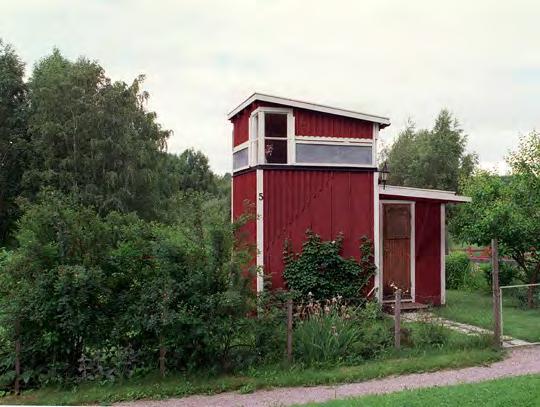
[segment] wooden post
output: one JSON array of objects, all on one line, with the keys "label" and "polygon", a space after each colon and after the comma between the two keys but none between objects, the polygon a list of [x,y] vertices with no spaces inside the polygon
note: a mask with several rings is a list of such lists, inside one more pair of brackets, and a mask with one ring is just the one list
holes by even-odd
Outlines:
[{"label": "wooden post", "polygon": [[395,347],[398,351],[400,349],[401,335],[401,289],[397,289],[395,292],[394,318],[395,322]]},{"label": "wooden post", "polygon": [[499,266],[498,247],[498,243],[497,239],[492,239],[491,246],[492,277],[493,310],[494,328],[494,344],[496,347],[500,347],[502,342],[501,339],[501,303],[499,281]]},{"label": "wooden post", "polygon": [[20,323],[18,318],[15,323],[15,336],[16,334],[15,341],[15,372],[14,391],[16,395],[20,395],[20,376],[21,372],[20,359],[21,348],[20,333]]},{"label": "wooden post", "polygon": [[292,363],[292,346],[293,324],[293,306],[292,299],[288,299],[287,304],[287,360],[289,364]]},{"label": "wooden post", "polygon": [[166,349],[163,343],[163,337],[160,336],[159,360],[159,364],[160,374],[162,378],[165,377],[166,365],[166,359],[165,361],[166,353]]}]

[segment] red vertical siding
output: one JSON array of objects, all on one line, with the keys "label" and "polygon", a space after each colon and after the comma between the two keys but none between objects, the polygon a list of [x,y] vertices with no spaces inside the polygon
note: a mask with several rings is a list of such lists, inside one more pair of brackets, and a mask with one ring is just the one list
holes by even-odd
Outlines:
[{"label": "red vertical siding", "polygon": [[373,136],[373,122],[346,117],[308,110],[295,108],[294,110],[295,122],[295,134],[302,136],[325,137],[352,138],[366,138],[371,139]]},{"label": "red vertical siding", "polygon": [[359,240],[361,236],[366,235],[373,239],[373,174],[367,172],[313,171],[291,170],[264,170],[264,254],[265,274],[272,275],[273,288],[284,287],[283,272],[283,247],[285,239],[290,239],[296,252],[300,251],[307,228],[312,230],[324,239],[334,239],[338,233],[343,233],[345,237],[343,252],[345,256],[359,257]]},{"label": "red vertical siding", "polygon": [[416,302],[428,303],[436,305],[440,304],[441,297],[440,286],[441,288],[440,251],[440,238],[441,234],[440,225],[440,202],[416,201],[415,206],[415,256],[416,261],[415,270]]},{"label": "red vertical siding", "polygon": [[[256,171],[252,171],[239,175],[234,175],[232,179],[232,214],[233,220],[237,220],[242,214],[250,214],[252,217],[243,227],[238,230],[237,237],[241,245],[253,251],[253,258],[249,266],[256,265],[256,222],[255,218],[256,208]],[[256,281],[254,278],[253,287],[256,288]]]}]

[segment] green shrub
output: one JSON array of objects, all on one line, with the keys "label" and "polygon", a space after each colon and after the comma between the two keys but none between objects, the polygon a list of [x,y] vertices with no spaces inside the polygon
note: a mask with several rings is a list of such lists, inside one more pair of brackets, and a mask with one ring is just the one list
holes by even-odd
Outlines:
[{"label": "green shrub", "polygon": [[486,283],[485,274],[483,270],[479,266],[475,264],[471,264],[470,270],[464,277],[462,288],[468,291],[474,292],[477,291],[487,291],[490,289]]},{"label": "green shrub", "polygon": [[339,235],[334,241],[323,241],[320,236],[308,230],[306,234],[306,240],[303,245],[301,253],[297,254],[293,252],[289,241],[285,241],[284,258],[285,267],[284,276],[289,288],[299,293],[304,297],[311,293],[318,299],[326,299],[339,295],[348,298],[360,297],[363,289],[375,272],[372,243],[365,237],[361,239],[360,252],[360,263],[353,258],[343,258],[341,254],[343,242],[343,235]]},{"label": "green shrub", "polygon": [[110,213],[103,217],[93,208],[83,206],[77,199],[51,191],[43,191],[36,203],[26,206],[17,235],[19,247],[10,254],[0,253],[1,270],[0,277],[0,377],[8,378],[13,368],[14,337],[18,324],[23,345],[21,357],[27,387],[38,386],[56,381],[113,380],[157,367],[160,347],[166,349],[166,369],[171,370],[204,369],[208,371],[230,370],[251,363],[258,363],[268,356],[258,353],[257,346],[266,343],[270,348],[268,333],[281,323],[269,318],[259,325],[251,316],[257,304],[245,272],[244,254],[234,250],[233,230],[228,219],[207,209],[205,195],[186,197],[184,216],[180,222],[169,225],[145,221],[133,214]]},{"label": "green shrub", "polygon": [[[499,282],[500,286],[511,285],[514,280],[519,279],[520,275],[519,269],[515,266],[504,262],[499,262]],[[483,272],[486,283],[490,290],[492,286],[492,268],[491,263],[483,263],[479,266]]]},{"label": "green shrub", "polygon": [[416,347],[440,347],[446,344],[449,339],[449,335],[447,329],[440,323],[433,321],[424,321],[426,322],[421,322],[415,325],[412,331],[411,335],[413,343]]},{"label": "green shrub", "polygon": [[393,338],[390,320],[382,317],[381,306],[375,302],[368,302],[361,307],[348,305],[338,297],[321,302],[310,300],[307,305],[302,306],[297,314],[305,317],[297,323],[293,336],[295,357],[297,361],[306,365],[320,365],[340,363],[355,363],[362,360],[375,358],[390,347],[393,342]]},{"label": "green shrub", "polygon": [[334,313],[312,318],[299,322],[294,332],[294,347],[295,359],[307,365],[323,365],[344,362],[355,356],[350,353],[361,340],[361,331],[359,326],[351,320],[347,320]]},{"label": "green shrub", "polygon": [[462,287],[465,281],[465,279],[470,270],[470,261],[466,253],[460,252],[453,252],[446,256],[446,285],[447,289],[458,289]]}]

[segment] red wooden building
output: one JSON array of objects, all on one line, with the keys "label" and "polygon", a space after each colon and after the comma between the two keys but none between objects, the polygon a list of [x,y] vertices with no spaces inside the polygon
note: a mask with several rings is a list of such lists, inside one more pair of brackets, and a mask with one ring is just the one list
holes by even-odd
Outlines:
[{"label": "red wooden building", "polygon": [[[392,285],[400,287],[409,301],[436,304],[444,303],[445,283],[444,255],[445,251],[445,204],[470,201],[452,192],[380,185],[376,160],[379,131],[390,125],[388,118],[284,98],[255,93],[228,114],[228,118],[233,124],[232,218],[236,218],[245,212],[250,202],[256,213],[256,218],[245,226],[249,241],[257,247],[256,264],[265,275],[271,275],[273,287],[283,287],[283,247],[285,239],[290,239],[296,252],[300,250],[308,228],[327,240],[334,239],[339,232],[345,235],[343,255],[359,257],[359,238],[366,235],[373,240],[377,273],[374,281],[376,296],[381,302],[390,298],[393,292]],[[263,276],[259,275],[256,282],[257,291],[263,290]]]}]

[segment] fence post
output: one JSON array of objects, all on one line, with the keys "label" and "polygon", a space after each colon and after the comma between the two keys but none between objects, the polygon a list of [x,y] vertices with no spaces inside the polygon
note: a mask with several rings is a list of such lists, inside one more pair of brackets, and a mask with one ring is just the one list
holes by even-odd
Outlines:
[{"label": "fence post", "polygon": [[494,344],[497,348],[501,346],[501,292],[499,286],[499,266],[498,247],[498,243],[497,239],[492,239],[491,244],[492,277],[493,310],[494,326]]},{"label": "fence post", "polygon": [[14,391],[16,395],[20,395],[20,375],[21,371],[20,360],[21,347],[20,334],[20,322],[18,317],[15,322],[15,336],[16,334],[15,343],[15,372]]},{"label": "fence post", "polygon": [[161,335],[159,341],[160,342],[159,353],[159,365],[160,375],[162,378],[165,377],[166,365],[166,349],[164,345],[163,337]]},{"label": "fence post", "polygon": [[293,304],[292,299],[288,299],[287,302],[287,360],[289,364],[292,363],[292,346],[293,324]]},{"label": "fence post", "polygon": [[398,351],[400,349],[401,335],[401,289],[397,289],[395,292],[394,318],[395,324],[395,347]]}]

